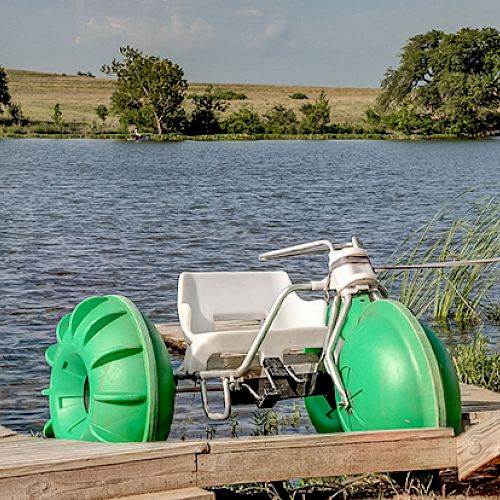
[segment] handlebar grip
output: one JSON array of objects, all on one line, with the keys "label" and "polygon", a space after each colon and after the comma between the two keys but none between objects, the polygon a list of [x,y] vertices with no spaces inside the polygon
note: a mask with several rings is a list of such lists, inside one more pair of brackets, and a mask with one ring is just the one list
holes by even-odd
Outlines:
[{"label": "handlebar grip", "polygon": [[266,261],[295,256],[313,254],[319,254],[329,252],[333,252],[334,248],[332,244],[329,240],[319,240],[311,242],[297,245],[277,250],[267,252],[259,255],[259,261]]}]

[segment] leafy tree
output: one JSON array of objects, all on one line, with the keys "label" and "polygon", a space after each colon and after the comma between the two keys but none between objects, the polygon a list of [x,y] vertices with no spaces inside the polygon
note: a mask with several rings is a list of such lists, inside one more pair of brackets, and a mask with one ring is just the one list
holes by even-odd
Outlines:
[{"label": "leafy tree", "polygon": [[8,83],[9,81],[6,73],[3,67],[0,65],[0,114],[4,112],[4,108],[10,105],[11,98],[8,87]]},{"label": "leafy tree", "polygon": [[223,124],[224,129],[227,133],[236,134],[260,134],[264,132],[264,128],[261,120],[258,114],[250,108],[242,108],[241,109],[229,115]]},{"label": "leafy tree", "polygon": [[62,126],[62,111],[61,107],[59,103],[56,103],[53,109],[53,111],[52,116],[54,124],[58,126]]},{"label": "leafy tree", "polygon": [[102,105],[98,105],[95,110],[96,114],[103,124],[106,120],[106,119],[109,114],[108,108],[104,105],[100,104]]},{"label": "leafy tree", "polygon": [[168,59],[164,59],[154,56],[149,56],[134,48],[129,46],[119,48],[124,62],[113,59],[111,65],[103,65],[101,69],[105,74],[117,76],[117,86],[112,98],[113,106],[120,115],[123,122],[141,124],[148,126],[155,126],[159,134],[166,132],[175,132],[180,131],[185,120],[185,113],[182,105],[187,85],[182,68]]},{"label": "leafy tree", "polygon": [[271,111],[267,112],[264,116],[265,121],[264,126],[267,133],[274,134],[293,134],[297,133],[298,125],[298,121],[295,112],[291,109],[286,108],[280,104],[274,106]]},{"label": "leafy tree", "polygon": [[22,111],[21,105],[18,103],[11,103],[9,107],[9,113],[12,119],[12,122],[17,125],[21,124],[25,119],[25,118]]},{"label": "leafy tree", "polygon": [[411,131],[419,131],[422,126],[430,127],[437,132],[449,132],[463,134],[474,134],[498,128],[500,124],[500,32],[493,28],[474,29],[464,28],[455,33],[449,34],[435,30],[412,37],[402,50],[398,69],[388,69],[381,84],[383,91],[377,102],[378,110],[387,123],[397,121],[398,114],[411,112],[415,120]]},{"label": "leafy tree", "polygon": [[219,97],[219,94],[214,92],[213,86],[209,84],[204,94],[191,95],[191,99],[194,101],[195,107],[190,117],[189,126],[190,133],[194,135],[203,134],[217,134],[221,130],[219,118],[219,113],[226,109],[226,105],[223,100]]},{"label": "leafy tree", "polygon": [[319,96],[314,103],[303,104],[299,110],[304,114],[301,124],[301,128],[304,133],[315,134],[325,133],[328,129],[328,126],[330,122],[330,110],[331,108],[328,99],[324,90],[322,90]]}]

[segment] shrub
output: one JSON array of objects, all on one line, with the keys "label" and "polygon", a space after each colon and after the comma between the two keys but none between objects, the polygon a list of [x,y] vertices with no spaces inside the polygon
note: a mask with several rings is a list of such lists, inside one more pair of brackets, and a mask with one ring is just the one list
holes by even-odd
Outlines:
[{"label": "shrub", "polygon": [[223,122],[223,130],[230,134],[261,134],[265,131],[261,120],[258,114],[253,110],[246,108],[241,108],[240,110],[233,113]]},{"label": "shrub", "polygon": [[247,99],[247,95],[245,93],[241,92],[237,92],[230,89],[228,90],[221,90],[215,91],[215,94],[218,99],[227,100],[243,100]]},{"label": "shrub", "polygon": [[296,134],[298,129],[298,121],[296,115],[292,109],[288,109],[281,105],[277,105],[272,108],[273,109],[264,115],[264,125],[266,133],[271,134]]},{"label": "shrub", "polygon": [[308,96],[304,93],[300,92],[296,92],[288,96],[290,97],[288,98],[300,100],[307,99],[308,99]]}]

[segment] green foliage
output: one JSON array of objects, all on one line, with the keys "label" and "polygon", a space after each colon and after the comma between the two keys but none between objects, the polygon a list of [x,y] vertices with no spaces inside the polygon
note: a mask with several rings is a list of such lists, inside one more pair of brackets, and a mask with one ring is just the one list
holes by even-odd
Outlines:
[{"label": "green foliage", "polygon": [[83,76],[93,78],[95,78],[95,74],[94,76],[90,71],[86,72],[78,71],[77,74],[79,76]]},{"label": "green foliage", "polygon": [[455,362],[459,379],[460,382],[480,386],[500,393],[500,353],[496,352],[488,355],[488,341],[483,335],[477,334],[471,343],[458,346],[455,357]]},{"label": "green foliage", "polygon": [[[487,265],[465,266],[446,269],[428,269],[410,270],[400,273],[390,272],[380,277],[386,287],[399,290],[399,300],[408,306],[418,315],[430,314],[437,320],[444,322],[450,319],[461,325],[473,324],[484,317],[484,301],[489,291],[498,287],[500,279],[496,263]],[[449,210],[442,210],[426,225],[411,233],[407,240],[397,249],[391,261],[394,264],[412,264],[436,261],[441,262],[449,260],[467,260],[496,257],[500,254],[500,202],[489,198],[478,205],[474,205],[461,216],[452,217]]]},{"label": "green foliage", "polygon": [[300,100],[307,99],[308,99],[308,96],[304,93],[300,92],[296,92],[288,96],[290,97],[288,98]]},{"label": "green foliage", "polygon": [[383,91],[378,100],[378,108],[383,114],[388,126],[405,133],[411,133],[425,131],[429,133],[449,133],[461,135],[473,135],[499,129],[500,120],[500,32],[493,28],[476,29],[464,28],[455,33],[449,34],[435,30],[412,37],[401,52],[399,68],[395,69],[388,69],[382,84]]},{"label": "green foliage", "polygon": [[229,90],[217,90],[214,92],[217,98],[221,100],[243,100],[247,99],[247,95],[246,94],[242,92],[238,92],[231,89],[227,89]]},{"label": "green foliage", "polygon": [[261,120],[258,114],[253,110],[246,108],[242,108],[228,116],[222,125],[225,132],[231,134],[261,134],[265,131]]},{"label": "green foliage", "polygon": [[214,92],[213,86],[209,84],[204,94],[197,94],[190,97],[194,101],[195,107],[190,117],[188,129],[190,134],[194,135],[198,135],[202,134],[206,135],[219,133],[221,129],[219,118],[220,113],[227,107],[218,94]]},{"label": "green foliage", "polygon": [[[214,97],[222,101],[231,100],[243,100],[247,99],[247,95],[242,92],[238,92],[231,89],[214,89],[211,84],[206,88],[210,87],[212,93]],[[199,97],[206,95],[204,94],[191,94],[186,97],[194,100]]]},{"label": "green foliage", "polygon": [[21,106],[19,103],[11,103],[9,107],[9,113],[12,119],[12,122],[17,125],[21,125],[25,120]]},{"label": "green foliage", "polygon": [[0,65],[0,114],[4,113],[4,108],[10,105],[11,99],[8,86],[9,81],[6,73],[4,68]]},{"label": "green foliage", "polygon": [[314,103],[303,104],[299,110],[304,114],[301,124],[301,129],[303,133],[310,134],[319,134],[327,132],[330,121],[330,105],[324,90],[322,90],[319,96]]},{"label": "green foliage", "polygon": [[63,121],[62,120],[62,115],[63,115],[61,107],[59,103],[56,103],[53,109],[52,117],[53,121],[56,126],[62,126]]},{"label": "green foliage", "polygon": [[182,68],[168,59],[161,59],[155,56],[149,56],[131,47],[120,47],[120,53],[124,59],[123,63],[113,58],[111,65],[104,65],[101,70],[108,75],[115,75],[117,79],[117,86],[112,98],[113,105],[120,116],[122,123],[141,125],[147,128],[153,126],[157,129],[158,133],[177,132],[182,130],[185,122],[185,113],[182,105],[187,85]]},{"label": "green foliage", "polygon": [[279,104],[273,107],[272,110],[264,114],[264,124],[265,132],[269,134],[296,134],[298,130],[298,121],[295,113],[292,109],[288,109]]},{"label": "green foliage", "polygon": [[100,104],[102,105],[98,105],[95,110],[98,117],[103,123],[105,122],[107,117],[109,114],[108,108],[104,105]]}]

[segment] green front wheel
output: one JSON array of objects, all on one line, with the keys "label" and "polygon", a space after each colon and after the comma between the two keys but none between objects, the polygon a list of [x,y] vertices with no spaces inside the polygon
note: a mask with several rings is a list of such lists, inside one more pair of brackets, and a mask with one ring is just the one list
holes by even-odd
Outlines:
[{"label": "green front wheel", "polygon": [[344,341],[338,362],[339,371],[351,405],[347,410],[341,406],[339,397],[336,393],[336,404],[332,399],[321,396],[306,399],[305,404],[312,422],[318,432],[359,431],[452,426],[456,433],[460,432],[461,410],[460,392],[456,373],[449,354],[432,330],[418,321],[408,308],[396,301],[384,299],[352,308],[342,334]]}]

